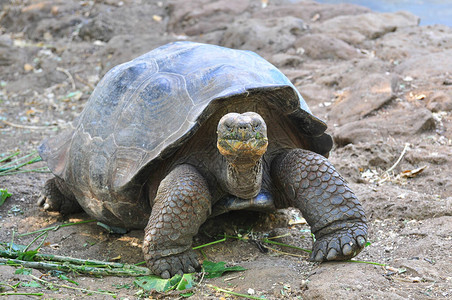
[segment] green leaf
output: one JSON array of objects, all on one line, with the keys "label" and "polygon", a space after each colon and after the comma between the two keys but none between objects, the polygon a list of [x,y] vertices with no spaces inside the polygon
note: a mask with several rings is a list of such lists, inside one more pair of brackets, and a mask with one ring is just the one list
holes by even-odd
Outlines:
[{"label": "green leaf", "polygon": [[63,274],[62,274],[58,276],[59,279],[67,281],[74,284],[78,286],[79,284],[79,283],[70,279],[70,278]]},{"label": "green leaf", "polygon": [[193,277],[193,273],[188,273],[190,274],[183,274],[182,278],[181,279],[176,288],[179,291],[187,289],[192,288],[195,284]]},{"label": "green leaf", "polygon": [[0,189],[0,206],[4,204],[5,200],[13,194],[9,193],[8,193],[7,189]]},{"label": "green leaf", "polygon": [[20,284],[24,287],[34,287],[38,288],[42,287],[38,282],[34,281],[29,281],[31,282],[23,282]]},{"label": "green leaf", "polygon": [[23,251],[26,247],[26,246],[18,244],[12,243],[13,244],[9,243],[6,243],[6,247],[9,248],[14,251]]},{"label": "green leaf", "polygon": [[226,267],[226,263],[224,262],[220,262],[216,263],[205,260],[203,263],[203,270],[206,274],[207,272],[206,278],[213,278],[220,277],[223,273],[233,271],[242,271],[246,270],[246,269],[240,266]]},{"label": "green leaf", "polygon": [[175,289],[177,285],[178,285],[182,278],[182,276],[178,274],[176,274],[176,275],[169,279],[163,279],[157,276],[153,275],[140,277],[135,280],[134,283],[135,284],[140,287],[146,290],[151,291],[149,290],[154,290],[158,292],[166,292]]},{"label": "green leaf", "polygon": [[28,275],[32,273],[32,270],[27,268],[18,268],[20,269],[16,269],[15,274],[17,274]]},{"label": "green leaf", "polygon": [[31,250],[29,251],[18,253],[18,255],[17,259],[27,261],[33,261],[34,259],[34,258],[38,252],[37,250]]},{"label": "green leaf", "polygon": [[192,296],[193,294],[194,296],[194,292],[189,292],[187,293],[181,293],[180,296],[185,297],[187,298]]},{"label": "green leaf", "polygon": [[126,289],[130,289],[132,287],[128,284],[113,284],[113,288],[114,287],[117,289],[124,289],[122,288]]}]

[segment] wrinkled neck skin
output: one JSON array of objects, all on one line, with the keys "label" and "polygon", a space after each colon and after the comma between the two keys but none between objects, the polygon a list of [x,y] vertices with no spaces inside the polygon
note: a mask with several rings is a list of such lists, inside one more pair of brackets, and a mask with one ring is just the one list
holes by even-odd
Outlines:
[{"label": "wrinkled neck skin", "polygon": [[242,163],[231,162],[230,160],[227,160],[226,176],[226,186],[229,193],[243,199],[250,199],[256,197],[259,192],[260,192],[262,184],[262,177],[263,173],[262,168],[262,157],[261,157],[255,161],[253,161]]}]

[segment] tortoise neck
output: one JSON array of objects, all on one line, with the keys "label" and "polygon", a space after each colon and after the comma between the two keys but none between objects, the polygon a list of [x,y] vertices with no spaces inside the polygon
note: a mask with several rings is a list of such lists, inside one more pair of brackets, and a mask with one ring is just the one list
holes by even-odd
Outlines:
[{"label": "tortoise neck", "polygon": [[234,164],[230,162],[227,162],[226,186],[230,194],[231,194],[243,199],[250,199],[255,197],[260,192],[262,184],[262,157],[255,162],[252,162],[240,164]]}]

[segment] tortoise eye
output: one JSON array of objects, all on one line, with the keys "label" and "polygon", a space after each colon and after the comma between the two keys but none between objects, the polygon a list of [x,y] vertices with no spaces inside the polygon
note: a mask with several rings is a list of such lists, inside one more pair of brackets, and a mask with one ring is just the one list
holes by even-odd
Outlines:
[{"label": "tortoise eye", "polygon": [[252,128],[253,130],[257,130],[261,128],[261,124],[257,123],[253,123],[255,124],[252,124]]}]

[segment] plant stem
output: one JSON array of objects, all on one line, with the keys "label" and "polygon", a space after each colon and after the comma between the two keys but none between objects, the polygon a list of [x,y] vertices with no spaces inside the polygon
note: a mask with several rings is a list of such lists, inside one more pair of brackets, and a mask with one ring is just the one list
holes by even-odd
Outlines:
[{"label": "plant stem", "polygon": [[101,275],[105,276],[109,275],[120,276],[138,276],[151,275],[151,271],[149,269],[125,264],[120,268],[114,268],[107,266],[104,268],[97,266],[88,266],[72,264],[66,262],[62,264],[54,263],[43,261],[35,262],[37,261],[26,261],[15,259],[10,259],[0,258],[0,262],[9,265],[13,264],[16,265],[21,265],[25,267],[39,269],[56,270],[68,272],[74,271],[80,273],[94,275]]},{"label": "plant stem", "polygon": [[277,245],[291,248],[303,251],[309,253],[313,252],[310,250],[298,247],[286,244],[273,241],[272,241],[268,239],[265,239],[261,241],[265,243],[273,244]]},{"label": "plant stem", "polygon": [[83,221],[75,222],[71,223],[67,223],[46,228],[38,230],[31,232],[21,234],[17,235],[20,237],[36,233],[45,232],[53,230],[55,231],[59,229],[59,228],[76,225],[94,222],[96,222],[96,220],[87,220]]},{"label": "plant stem", "polygon": [[292,256],[305,258],[306,256],[307,255],[302,255],[290,253],[284,252],[267,246],[266,248],[273,251],[281,254],[286,255]]},{"label": "plant stem", "polygon": [[15,230],[13,229],[12,233],[12,237],[10,245],[9,251],[10,255],[12,253],[12,249],[15,235]]},{"label": "plant stem", "polygon": [[52,283],[46,281],[42,279],[30,274],[29,276],[30,276],[36,280],[48,286],[57,286],[65,288],[70,289],[76,290],[89,293],[93,293],[107,295],[116,297],[116,294],[111,292],[107,292],[99,291],[89,290],[82,288],[72,287],[67,285]]},{"label": "plant stem", "polygon": [[34,151],[29,154],[19,158],[15,160],[5,164],[0,168],[0,172],[4,172],[17,169],[23,166],[41,161],[43,159],[39,156],[34,158],[24,163],[10,167],[8,166],[13,165],[25,159],[31,157],[29,156],[37,155],[37,151]]},{"label": "plant stem", "polygon": [[210,284],[206,285],[211,288],[220,292],[226,293],[232,295],[249,299],[263,300],[267,299],[263,297],[257,297],[244,294],[242,294],[234,292],[224,289],[221,288]]},{"label": "plant stem", "polygon": [[225,236],[223,239],[217,240],[212,242],[197,246],[192,248],[194,250],[198,249],[212,245],[226,241],[227,238]]},{"label": "plant stem", "polygon": [[0,296],[18,295],[25,295],[29,296],[27,295],[34,296],[42,296],[45,294],[41,293],[23,293],[7,292],[3,292],[5,293],[0,293]]},{"label": "plant stem", "polygon": [[47,168],[49,167],[42,167],[40,168],[28,170],[21,170],[13,172],[8,171],[6,172],[2,172],[0,169],[0,176],[12,175],[26,173],[34,172],[35,173],[50,173],[50,170]]},{"label": "plant stem", "polygon": [[19,155],[20,152],[18,150],[17,152],[10,155],[2,159],[0,159],[0,163],[5,161],[15,156]]},{"label": "plant stem", "polygon": [[46,231],[44,232],[43,232],[33,239],[22,251],[22,252],[26,252],[30,246],[42,236],[45,235],[44,239],[42,240],[40,244],[35,250],[41,249],[40,248],[46,239],[48,235],[48,232]]},{"label": "plant stem", "polygon": [[347,262],[360,263],[369,264],[381,266],[386,266],[388,265],[380,263],[374,262],[365,261],[351,260],[346,260],[343,262]]}]

